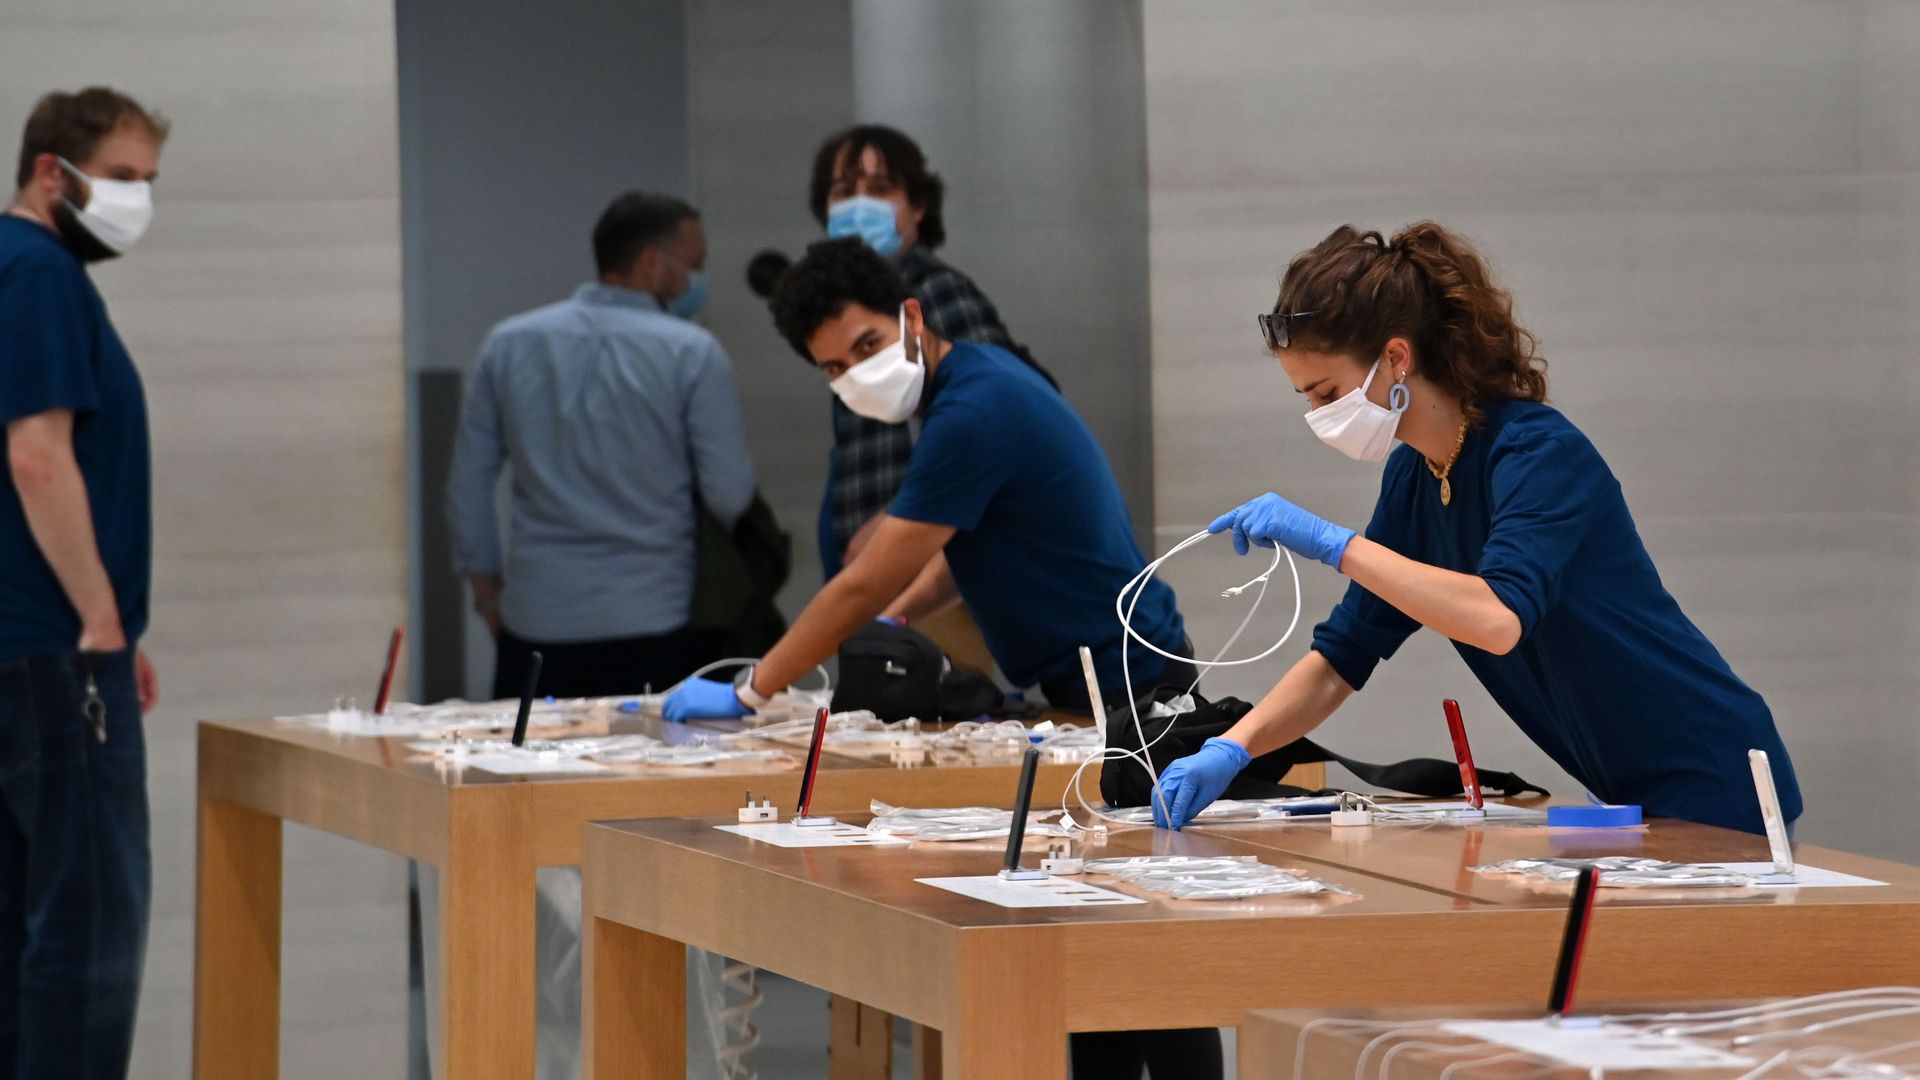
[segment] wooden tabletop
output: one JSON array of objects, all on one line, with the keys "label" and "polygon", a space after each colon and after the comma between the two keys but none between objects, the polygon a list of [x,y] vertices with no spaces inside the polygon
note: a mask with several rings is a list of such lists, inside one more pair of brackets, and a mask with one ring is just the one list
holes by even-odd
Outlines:
[{"label": "wooden tabletop", "polygon": [[[1503,1055],[1509,1049],[1456,1036],[1414,1032],[1376,1042],[1394,1024],[1412,1027],[1439,1019],[1523,1020],[1540,1018],[1540,1009],[1430,1007],[1420,1008],[1369,1008],[1326,1010],[1260,1010],[1243,1023],[1239,1048],[1240,1076],[1246,1080],[1350,1080],[1361,1073],[1361,1054],[1369,1053],[1364,1074],[1380,1080],[1438,1080],[1445,1069],[1456,1080],[1588,1080],[1589,1070],[1532,1059],[1516,1059],[1476,1065],[1471,1062]],[[1875,1019],[1734,1052],[1753,1059],[1754,1066],[1783,1051],[1831,1047],[1842,1053],[1884,1051],[1920,1038],[1920,1017],[1912,1015]],[[1730,1080],[1749,1071],[1744,1067],[1673,1070],[1607,1070],[1607,1076],[1644,1080],[1671,1077],[1677,1080]],[[1622,1004],[1615,1013],[1703,1012],[1746,1005],[1753,1002],[1660,1003],[1640,1002]],[[1832,1019],[1846,1014],[1837,1012],[1791,1021],[1774,1019],[1738,1029],[1743,1033],[1786,1032],[1815,1019]],[[1395,1043],[1427,1043],[1435,1040],[1452,1045],[1447,1049],[1414,1045],[1384,1057]],[[1341,1025],[1338,1020],[1381,1021],[1379,1026]],[[1702,1038],[1710,1045],[1727,1051],[1726,1038]],[[1899,1060],[1911,1062],[1916,1056],[1911,1045]],[[1790,1066],[1781,1065],[1778,1076],[1796,1075]],[[1304,1030],[1307,1041],[1304,1048],[1299,1044]]]},{"label": "wooden tabletop", "polygon": [[[1064,957],[1076,989],[1066,1006],[1069,1030],[1227,1024],[1234,1004],[1409,1004],[1441,994],[1464,1005],[1544,1001],[1565,916],[1566,894],[1504,885],[1490,889],[1460,875],[1464,864],[1555,848],[1552,833],[1484,827],[1477,854],[1462,829],[1374,827],[1372,837],[1352,841],[1303,827],[1117,831],[1086,855],[1247,853],[1353,888],[1359,898],[1217,902],[1155,900],[1143,906],[1009,910],[919,884],[914,878],[994,873],[999,851],[921,844],[906,848],[783,849],[715,830],[710,820],[655,820],[595,824],[587,828],[588,908],[625,925],[742,959],[941,1028],[954,987],[926,988],[915,974],[849,976],[846,954],[938,957],[971,934],[1022,934],[1028,954]],[[1900,883],[1880,888],[1665,892],[1658,898],[1611,889],[1593,925],[1582,992],[1594,1001],[1800,994],[1874,983],[1920,982],[1920,871],[1808,847],[1805,861]],[[1640,837],[1613,842],[1671,857],[1754,855],[1739,834],[1659,820]]]},{"label": "wooden tabletop", "polygon": [[[1291,855],[1315,865],[1332,865],[1506,907],[1565,908],[1571,887],[1532,884],[1518,876],[1474,873],[1471,868],[1518,858],[1632,856],[1680,863],[1771,862],[1765,837],[1688,822],[1660,820],[1638,829],[1577,830],[1492,820],[1474,825],[1449,822],[1386,824],[1336,830],[1323,821],[1261,826],[1212,826],[1200,830]],[[1920,902],[1920,869],[1856,854],[1808,845],[1795,845],[1796,863],[1890,883],[1886,888],[1727,889],[1602,888],[1598,897],[1601,904],[1697,903],[1824,906]]]}]

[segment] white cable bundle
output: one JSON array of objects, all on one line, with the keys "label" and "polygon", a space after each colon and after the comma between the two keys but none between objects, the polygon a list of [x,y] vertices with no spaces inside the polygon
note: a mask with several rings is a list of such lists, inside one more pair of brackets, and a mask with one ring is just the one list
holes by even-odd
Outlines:
[{"label": "white cable bundle", "polygon": [[[1184,539],[1150,563],[1121,589],[1115,600],[1115,613],[1127,637],[1168,660],[1190,663],[1197,669],[1196,681],[1187,688],[1189,695],[1198,686],[1199,678],[1215,668],[1249,665],[1268,659],[1290,639],[1300,620],[1302,597],[1297,565],[1288,549],[1274,544],[1274,558],[1265,572],[1243,584],[1222,591],[1222,598],[1234,598],[1257,585],[1259,590],[1241,622],[1211,662],[1180,656],[1160,648],[1134,630],[1130,622],[1143,592],[1162,565],[1175,556],[1215,535],[1203,530]],[[1265,597],[1270,579],[1284,558],[1290,571],[1296,600],[1288,629],[1268,648],[1253,656],[1231,660],[1220,659],[1234,646],[1257,613]],[[1122,824],[1132,823],[1106,813],[1088,803],[1081,788],[1081,778],[1088,767],[1109,760],[1137,759],[1152,780],[1152,798],[1163,803],[1158,774],[1147,751],[1173,728],[1170,723],[1151,744],[1146,741],[1131,677],[1129,650],[1122,639],[1122,674],[1127,690],[1130,714],[1141,746],[1138,750],[1105,747],[1079,766],[1067,787],[1090,817]],[[1066,795],[1062,798],[1063,819],[1071,828],[1087,830],[1071,816]]]},{"label": "white cable bundle", "polygon": [[[760,1044],[760,1034],[750,1018],[765,996],[757,985],[757,971],[753,966],[728,958],[723,969],[721,985],[722,1008],[720,1013],[725,1041],[719,1053],[720,1064],[726,1080],[755,1080],[757,1073],[745,1060],[745,1056]],[[737,997],[729,1001],[729,992]]]},{"label": "white cable bundle", "polygon": [[[1856,1024],[1920,1016],[1920,987],[1876,987],[1825,993],[1715,1011],[1597,1015],[1590,1018],[1603,1024],[1664,1038],[1683,1038],[1737,1054],[1759,1047],[1767,1051],[1790,1039],[1805,1039]],[[1496,1047],[1446,1026],[1474,1023],[1485,1017],[1447,1017],[1405,1021],[1324,1017],[1304,1023],[1296,1042],[1293,1076],[1303,1076],[1311,1034],[1326,1028],[1378,1033],[1363,1046],[1355,1066],[1355,1080],[1364,1080],[1371,1066],[1378,1080],[1386,1080],[1395,1055],[1412,1050],[1469,1055],[1444,1066],[1439,1080],[1451,1080],[1457,1070],[1524,1060],[1551,1065],[1530,1051]],[[1735,1080],[1762,1080],[1789,1065],[1802,1080],[1920,1080],[1920,1056],[1920,1038],[1866,1050],[1828,1045],[1788,1046],[1775,1052]],[[1786,1020],[1805,1020],[1796,1028],[1742,1032]],[[1387,1047],[1375,1066],[1369,1065],[1383,1045]]]}]

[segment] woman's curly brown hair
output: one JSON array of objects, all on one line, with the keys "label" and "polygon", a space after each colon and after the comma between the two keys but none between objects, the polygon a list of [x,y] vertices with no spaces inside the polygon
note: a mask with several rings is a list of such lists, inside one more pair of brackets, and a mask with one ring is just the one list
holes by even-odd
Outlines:
[{"label": "woman's curly brown hair", "polygon": [[1392,337],[1406,337],[1412,344],[1416,370],[1430,383],[1461,399],[1469,417],[1478,420],[1478,404],[1504,400],[1544,401],[1547,395],[1546,362],[1537,354],[1537,338],[1514,320],[1511,294],[1495,284],[1483,258],[1463,239],[1437,223],[1422,220],[1388,238],[1344,224],[1314,248],[1293,259],[1284,276],[1274,313],[1313,313],[1291,324],[1291,345],[1369,359],[1379,354]]}]

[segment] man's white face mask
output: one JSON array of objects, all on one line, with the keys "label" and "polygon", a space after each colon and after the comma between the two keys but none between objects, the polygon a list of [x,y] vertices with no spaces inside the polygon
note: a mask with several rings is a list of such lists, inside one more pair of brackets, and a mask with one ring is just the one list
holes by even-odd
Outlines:
[{"label": "man's white face mask", "polygon": [[122,181],[87,175],[62,158],[60,164],[74,177],[91,188],[85,207],[63,200],[76,222],[95,240],[114,255],[124,254],[138,242],[150,225],[154,214],[151,184],[147,181]]},{"label": "man's white face mask", "polygon": [[900,314],[900,332],[898,340],[863,361],[852,366],[830,382],[830,388],[851,411],[865,418],[892,424],[904,423],[919,407],[925,383],[926,369],[923,357],[911,361],[907,354],[907,327],[903,305]]},{"label": "man's white face mask", "polygon": [[1391,451],[1399,419],[1409,405],[1409,392],[1403,382],[1396,383],[1389,392],[1390,407],[1381,407],[1366,396],[1383,359],[1376,362],[1361,386],[1329,404],[1311,410],[1305,414],[1306,421],[1318,437],[1328,445],[1357,460],[1376,463],[1384,460]]}]

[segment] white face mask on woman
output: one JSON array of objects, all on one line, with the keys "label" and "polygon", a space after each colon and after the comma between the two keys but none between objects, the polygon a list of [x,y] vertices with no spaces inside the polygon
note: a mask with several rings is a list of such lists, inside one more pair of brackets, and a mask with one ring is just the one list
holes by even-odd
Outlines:
[{"label": "white face mask on woman", "polygon": [[1305,419],[1316,435],[1328,445],[1357,460],[1376,463],[1384,460],[1392,448],[1398,422],[1409,404],[1409,392],[1403,381],[1396,383],[1389,391],[1389,407],[1382,407],[1367,398],[1367,392],[1384,358],[1377,361],[1360,387],[1334,401],[1305,413]]},{"label": "white face mask on woman", "polygon": [[925,382],[926,370],[923,355],[920,362],[909,360],[906,353],[907,329],[903,305],[900,315],[900,334],[897,341],[849,368],[830,382],[830,388],[851,411],[865,418],[892,424],[904,423],[919,407]]}]

